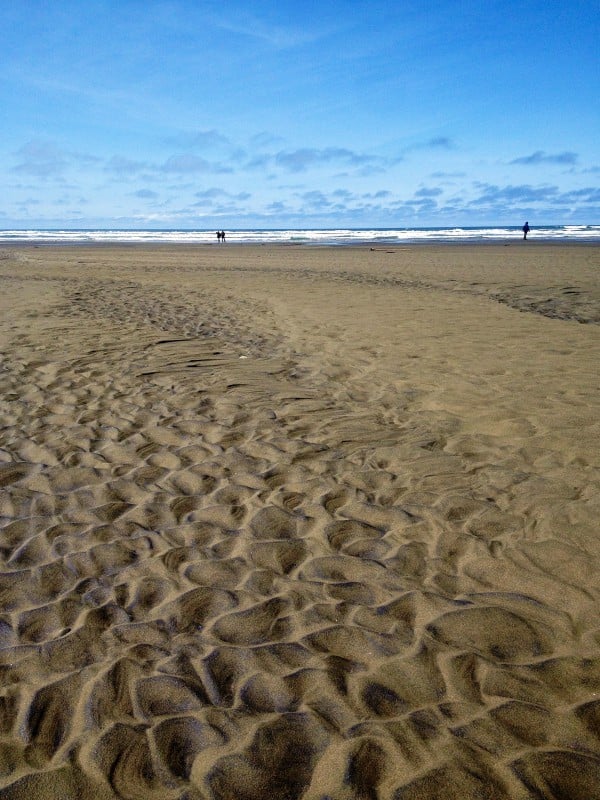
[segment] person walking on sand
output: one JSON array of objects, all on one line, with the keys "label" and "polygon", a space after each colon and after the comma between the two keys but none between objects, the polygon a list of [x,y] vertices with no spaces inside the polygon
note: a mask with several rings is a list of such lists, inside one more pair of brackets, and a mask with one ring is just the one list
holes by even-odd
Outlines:
[{"label": "person walking on sand", "polygon": [[523,239],[525,240],[527,239],[527,235],[530,231],[530,227],[527,221],[526,221],[522,228],[523,234]]}]

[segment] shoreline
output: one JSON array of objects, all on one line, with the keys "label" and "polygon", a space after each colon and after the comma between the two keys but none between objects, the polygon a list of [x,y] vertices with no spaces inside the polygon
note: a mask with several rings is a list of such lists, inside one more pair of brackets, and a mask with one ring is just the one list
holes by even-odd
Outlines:
[{"label": "shoreline", "polygon": [[[193,248],[251,248],[255,247],[266,248],[315,248],[336,250],[348,248],[353,249],[388,249],[385,242],[376,243],[371,240],[339,243],[326,243],[301,241],[271,242],[242,242],[228,241],[224,244],[203,242],[177,242],[167,241],[163,242],[81,241],[49,241],[45,240],[35,241],[24,240],[16,241],[0,241],[0,249],[56,248],[85,247],[95,248],[99,247],[150,248],[168,248],[172,247],[188,249]],[[453,241],[443,240],[410,240],[390,244],[390,248],[400,249],[407,246],[420,248],[493,247],[519,246],[576,247],[600,247],[600,239],[583,239],[531,238],[524,242],[522,238],[510,238],[505,239],[473,240],[466,239]]]}]

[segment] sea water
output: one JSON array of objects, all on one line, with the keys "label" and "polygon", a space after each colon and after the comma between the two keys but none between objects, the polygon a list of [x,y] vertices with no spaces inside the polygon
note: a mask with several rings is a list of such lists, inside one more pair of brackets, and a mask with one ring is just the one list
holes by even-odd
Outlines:
[{"label": "sea water", "polygon": [[[388,246],[424,242],[438,243],[449,242],[489,242],[522,239],[521,226],[511,227],[483,227],[336,229],[269,229],[227,230],[225,243],[248,244],[299,244],[346,245],[357,244],[384,245]],[[145,243],[196,244],[217,243],[216,231],[209,230],[155,229],[151,230],[95,229],[49,230],[32,229],[28,230],[0,230],[0,243],[46,243],[67,244],[104,243],[123,244]],[[564,225],[532,227],[528,240],[600,242],[600,225]]]}]

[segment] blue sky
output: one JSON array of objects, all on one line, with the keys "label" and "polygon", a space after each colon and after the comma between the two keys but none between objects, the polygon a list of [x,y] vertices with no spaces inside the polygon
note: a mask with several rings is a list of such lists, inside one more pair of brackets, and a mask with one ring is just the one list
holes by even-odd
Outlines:
[{"label": "blue sky", "polygon": [[600,223],[600,11],[596,0],[509,2],[502,0],[389,0],[170,1],[138,0],[0,0],[0,102],[2,110],[0,227],[137,227],[141,228],[356,227],[505,224]]}]

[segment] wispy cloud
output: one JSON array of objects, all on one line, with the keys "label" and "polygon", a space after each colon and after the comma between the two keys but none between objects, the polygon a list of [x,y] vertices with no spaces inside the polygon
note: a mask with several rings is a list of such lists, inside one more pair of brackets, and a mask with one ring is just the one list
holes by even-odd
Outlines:
[{"label": "wispy cloud", "polygon": [[438,137],[434,137],[425,142],[423,146],[427,149],[438,149],[449,150],[455,148],[454,142],[449,137],[442,136]]},{"label": "wispy cloud", "polygon": [[195,173],[207,173],[213,171],[213,165],[207,160],[194,154],[187,153],[170,156],[159,168],[162,172],[182,174]]},{"label": "wispy cloud", "polygon": [[321,209],[330,207],[332,205],[332,201],[320,190],[312,190],[302,194],[301,198],[304,203],[312,208],[316,208]]},{"label": "wispy cloud", "polygon": [[559,188],[554,185],[533,186],[529,185],[513,185],[499,186],[491,184],[476,183],[475,187],[480,190],[480,194],[470,203],[480,206],[486,204],[495,207],[509,207],[519,204],[544,203],[553,202],[559,194]]},{"label": "wispy cloud", "polygon": [[249,145],[252,149],[257,148],[263,148],[281,146],[284,142],[284,138],[268,131],[262,131],[250,137]]},{"label": "wispy cloud", "polygon": [[423,187],[415,192],[415,197],[425,197],[429,198],[439,196],[443,194],[443,190],[438,187]]},{"label": "wispy cloud", "polygon": [[367,193],[363,195],[364,198],[369,199],[375,199],[379,200],[386,199],[392,196],[392,193],[388,190],[380,190],[373,193]]},{"label": "wispy cloud", "polygon": [[281,50],[299,47],[316,41],[329,34],[335,28],[327,28],[320,23],[316,26],[311,24],[312,15],[296,15],[295,18],[288,14],[284,23],[268,19],[265,14],[261,15],[250,12],[245,6],[239,6],[234,13],[212,15],[209,23],[228,33],[265,44],[276,50]]},{"label": "wispy cloud", "polygon": [[561,194],[561,200],[566,203],[600,203],[600,188],[596,187],[586,187],[581,189],[568,191]]},{"label": "wispy cloud", "polygon": [[247,192],[231,193],[222,188],[214,187],[205,190],[199,191],[193,195],[199,200],[193,206],[212,206],[227,201],[244,202],[251,198],[251,194]]},{"label": "wispy cloud", "polygon": [[105,164],[104,169],[120,178],[139,176],[143,174],[147,176],[171,175],[216,174],[231,173],[233,169],[219,162],[210,161],[194,153],[187,152],[172,155],[160,164],[140,161],[117,155],[111,157]]},{"label": "wispy cloud", "polygon": [[430,177],[440,179],[458,178],[462,178],[466,177],[466,173],[463,171],[436,171],[431,173]]},{"label": "wispy cloud", "polygon": [[114,155],[106,162],[104,168],[106,172],[114,173],[119,176],[131,176],[136,175],[143,171],[150,169],[151,165],[146,162],[136,160],[121,156]]},{"label": "wispy cloud", "polygon": [[12,170],[16,173],[32,175],[41,178],[46,178],[63,174],[69,164],[63,152],[53,144],[41,142],[30,142],[19,150],[17,154],[21,160]]},{"label": "wispy cloud", "polygon": [[99,162],[102,160],[90,154],[66,150],[53,141],[34,139],[23,145],[15,154],[20,161],[11,169],[14,173],[23,174],[45,179],[61,177],[71,166],[88,166]]},{"label": "wispy cloud", "polygon": [[362,166],[375,163],[381,159],[374,156],[358,153],[345,148],[329,147],[324,149],[312,148],[302,148],[291,151],[280,151],[274,158],[276,165],[293,172],[301,172],[313,167],[325,164],[338,163],[354,166]]},{"label": "wispy cloud", "polygon": [[452,139],[446,136],[437,136],[439,137],[434,137],[407,145],[402,149],[402,153],[410,153],[411,151],[428,150],[438,150],[447,151],[455,149],[456,145]]},{"label": "wispy cloud", "polygon": [[578,154],[571,151],[566,151],[554,154],[549,154],[544,151],[538,150],[526,156],[519,157],[509,162],[512,165],[523,165],[532,166],[543,164],[551,164],[572,166],[578,161]]},{"label": "wispy cloud", "polygon": [[200,150],[204,151],[220,147],[225,147],[231,144],[230,139],[216,129],[204,130],[185,132],[169,137],[165,138],[164,142],[167,146],[179,149]]}]

